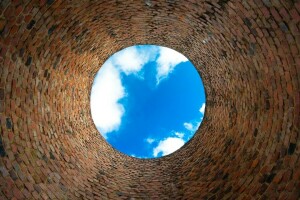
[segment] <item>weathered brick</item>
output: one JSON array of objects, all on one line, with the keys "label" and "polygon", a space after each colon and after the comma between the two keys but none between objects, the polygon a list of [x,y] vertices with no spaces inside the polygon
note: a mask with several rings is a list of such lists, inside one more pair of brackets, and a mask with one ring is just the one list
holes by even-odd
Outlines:
[{"label": "weathered brick", "polygon": [[[0,198],[9,199],[279,199],[299,199],[299,165],[299,152],[300,96],[299,21],[300,3],[295,1],[272,1],[268,0],[240,1],[151,1],[85,1],[75,0],[71,2],[50,0],[30,1],[4,0],[0,5],[2,9],[0,19],[0,171]],[[135,44],[158,44],[176,49],[190,58],[201,75],[205,86],[207,103],[207,111],[201,126],[191,141],[174,154],[157,159],[137,159],[122,154],[115,150],[100,136],[94,125],[90,114],[89,95],[94,75],[109,56],[121,49]]]}]

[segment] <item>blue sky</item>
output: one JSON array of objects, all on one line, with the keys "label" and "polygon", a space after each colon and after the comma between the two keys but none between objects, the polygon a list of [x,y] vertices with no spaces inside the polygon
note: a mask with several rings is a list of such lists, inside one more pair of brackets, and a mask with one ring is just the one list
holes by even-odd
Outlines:
[{"label": "blue sky", "polygon": [[198,128],[203,118],[205,107],[205,95],[203,85],[198,73],[192,64],[185,56],[171,49],[165,47],[150,45],[139,45],[126,48],[112,55],[103,65],[96,75],[92,88],[91,97],[91,107],[92,117],[97,128],[104,138],[116,149],[128,155],[140,158],[154,158],[167,155],[175,151],[184,145],[193,135]]}]

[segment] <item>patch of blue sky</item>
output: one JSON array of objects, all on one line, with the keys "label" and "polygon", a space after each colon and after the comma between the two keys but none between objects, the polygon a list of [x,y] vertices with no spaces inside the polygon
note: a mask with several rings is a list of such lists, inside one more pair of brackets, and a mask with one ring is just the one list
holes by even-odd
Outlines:
[{"label": "patch of blue sky", "polygon": [[167,155],[175,151],[184,145],[193,135],[198,128],[203,118],[205,107],[205,97],[204,88],[200,76],[192,64],[188,59],[181,54],[171,49],[165,47],[150,45],[139,45],[126,48],[116,53],[107,60],[96,75],[93,85],[91,95],[91,107],[92,117],[97,128],[102,135],[113,147],[125,154],[141,158],[153,158]]}]

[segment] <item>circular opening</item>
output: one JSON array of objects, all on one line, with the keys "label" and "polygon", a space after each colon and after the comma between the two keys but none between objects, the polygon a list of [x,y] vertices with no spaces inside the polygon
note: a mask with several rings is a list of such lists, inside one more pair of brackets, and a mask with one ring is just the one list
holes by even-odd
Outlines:
[{"label": "circular opening", "polygon": [[166,47],[151,45],[139,45],[126,48],[114,54],[105,62],[96,75],[93,83],[91,95],[91,111],[93,120],[97,128],[103,137],[116,149],[130,156],[141,158],[154,158],[164,156],[174,152],[190,140],[198,128],[203,118],[205,109],[205,96],[203,84],[198,72],[191,62],[184,56],[176,51]]}]

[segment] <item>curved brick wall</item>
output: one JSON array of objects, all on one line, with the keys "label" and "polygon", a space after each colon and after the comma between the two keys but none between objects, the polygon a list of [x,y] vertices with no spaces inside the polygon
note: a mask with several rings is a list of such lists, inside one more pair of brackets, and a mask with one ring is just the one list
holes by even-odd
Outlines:
[{"label": "curved brick wall", "polygon": [[[129,1],[56,0],[1,0],[0,5],[0,116],[1,123],[0,162],[0,199],[223,199],[298,199],[300,195],[299,123],[300,105],[300,59],[299,55],[300,31],[300,2],[296,0],[269,1],[265,0],[236,1],[232,0],[190,1]],[[103,62],[113,53],[125,47],[136,44],[156,44],[173,48],[190,58],[201,73],[207,94],[206,114],[203,122],[193,139],[177,152],[163,158],[150,160],[140,160],[126,156],[111,148],[98,133],[91,119],[89,97],[93,77]]]}]

